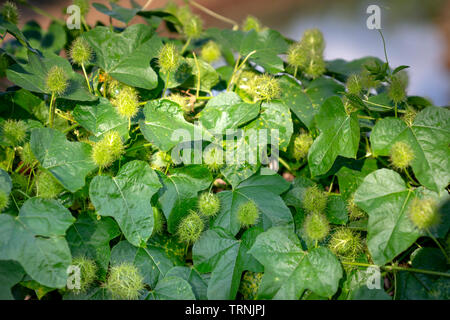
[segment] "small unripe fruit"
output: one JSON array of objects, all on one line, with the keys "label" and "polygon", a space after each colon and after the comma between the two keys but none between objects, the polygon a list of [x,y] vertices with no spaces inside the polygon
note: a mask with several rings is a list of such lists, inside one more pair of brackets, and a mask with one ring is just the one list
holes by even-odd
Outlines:
[{"label": "small unripe fruit", "polygon": [[4,190],[0,189],[0,213],[8,206],[9,202],[9,197],[5,192]]},{"label": "small unripe fruit", "polygon": [[193,17],[193,13],[191,11],[189,6],[181,6],[177,7],[175,4],[174,8],[167,8],[167,9],[177,16],[178,20],[184,25],[188,23],[191,18]]},{"label": "small unripe fruit", "polygon": [[56,198],[64,189],[58,181],[50,172],[46,171],[40,171],[36,178],[35,182],[36,188],[36,196],[44,198]]},{"label": "small unripe fruit", "polygon": [[223,151],[218,148],[208,148],[207,150],[203,152],[203,159],[209,170],[213,173],[217,173],[223,165]]},{"label": "small unripe fruit", "polygon": [[2,128],[1,133],[2,140],[9,145],[13,146],[17,146],[23,142],[26,138],[27,126],[25,122],[21,120],[16,120],[8,119],[2,123],[1,128]]},{"label": "small unripe fruit", "polygon": [[203,29],[203,22],[200,17],[193,15],[183,26],[183,30],[185,35],[189,38],[196,39],[200,37],[202,33]]},{"label": "small unripe fruit", "polygon": [[17,25],[19,20],[19,12],[17,7],[13,2],[9,1],[8,1],[3,4],[1,11],[1,14],[5,20],[15,25]]},{"label": "small unripe fruit", "polygon": [[312,137],[309,133],[303,132],[296,136],[294,140],[292,152],[293,156],[296,160],[300,160],[307,157],[310,148],[313,143],[313,141]]},{"label": "small unripe fruit", "polygon": [[304,231],[307,238],[313,241],[320,241],[324,239],[328,235],[330,228],[329,223],[325,215],[320,213],[313,213],[306,216],[304,223]]},{"label": "small unripe fruit", "polygon": [[412,107],[408,106],[405,111],[406,111],[403,116],[402,119],[409,127],[411,127],[414,121],[417,114],[417,111]]},{"label": "small unripe fruit", "polygon": [[366,216],[365,212],[358,207],[354,201],[354,195],[352,195],[347,202],[347,209],[349,213],[349,218],[351,221],[355,221],[362,218]]},{"label": "small unripe fruit", "polygon": [[304,193],[302,201],[302,205],[304,209],[307,213],[323,213],[327,205],[328,194],[317,187],[317,184],[307,188]]},{"label": "small unripe fruit", "polygon": [[238,220],[243,228],[249,227],[257,223],[260,215],[259,209],[253,201],[250,200],[240,205],[238,209],[237,216]]},{"label": "small unripe fruit", "polygon": [[216,215],[219,212],[220,208],[220,201],[219,197],[215,194],[213,193],[206,193],[206,192],[201,194],[198,200],[198,208],[200,213],[207,217],[211,217]]},{"label": "small unripe fruit", "polygon": [[132,264],[127,262],[122,262],[124,263],[111,267],[105,286],[111,294],[113,299],[134,300],[138,299],[142,290],[144,289],[144,285],[143,278],[136,266]]},{"label": "small unripe fruit", "polygon": [[118,93],[115,98],[111,101],[113,105],[117,108],[117,112],[123,117],[130,119],[138,113],[139,107],[139,101],[137,92],[134,88],[127,86],[123,86]]},{"label": "small unripe fruit", "polygon": [[347,92],[351,94],[358,95],[361,93],[362,89],[362,81],[360,76],[356,74],[353,74],[349,76],[346,82],[346,86]]},{"label": "small unripe fruit", "polygon": [[30,166],[35,163],[36,159],[31,149],[31,147],[30,143],[25,143],[23,147],[20,152],[20,157],[25,166]]},{"label": "small unripe fruit", "polygon": [[242,294],[242,299],[245,300],[256,300],[259,287],[260,286],[263,274],[262,272],[256,272],[246,271],[244,274],[240,284],[239,292]]},{"label": "small unripe fruit", "polygon": [[89,7],[89,1],[87,0],[74,0],[73,3],[73,4],[78,6],[80,9],[80,13],[83,17],[84,16],[88,13],[90,8]]},{"label": "small unripe fruit", "polygon": [[310,29],[305,31],[300,42],[291,45],[288,51],[287,60],[290,65],[296,68],[300,68],[306,75],[312,78],[317,78],[325,72],[325,62],[323,58],[323,53],[325,46],[324,38],[320,30],[316,29]]},{"label": "small unripe fruit", "polygon": [[151,158],[150,162],[151,168],[159,170],[163,170],[165,168],[169,165],[170,165],[172,160],[170,154],[162,151],[158,151],[152,155]]},{"label": "small unripe fruit", "polygon": [[70,57],[73,63],[77,64],[78,65],[85,65],[89,63],[91,59],[92,55],[92,50],[87,41],[80,37],[78,37],[78,38],[74,40],[71,46],[70,51]]},{"label": "small unripe fruit", "polygon": [[116,98],[119,93],[121,90],[125,85],[120,82],[117,80],[107,75],[105,77],[105,81],[103,82],[107,83],[107,93],[110,98]]},{"label": "small unripe fruit", "polygon": [[249,83],[249,90],[252,96],[253,96],[258,100],[268,101],[279,97],[281,93],[281,89],[278,80],[272,76],[268,74],[259,75],[254,77]]},{"label": "small unripe fruit", "polygon": [[322,33],[319,29],[313,28],[314,29],[309,29],[304,32],[301,41],[301,43],[305,46],[311,51],[315,51],[315,53],[321,53],[324,51],[325,47],[325,43],[324,38]]},{"label": "small unripe fruit", "polygon": [[79,267],[80,271],[80,288],[74,290],[78,293],[86,291],[93,283],[96,280],[98,268],[94,260],[87,258],[83,256],[79,256],[72,260],[72,265]]},{"label": "small unripe fruit", "polygon": [[397,170],[402,170],[406,169],[410,165],[414,158],[414,152],[411,147],[406,143],[401,141],[397,141],[399,142],[394,143],[391,148],[390,151],[390,160],[394,168],[399,169]]},{"label": "small unripe fruit", "polygon": [[404,101],[405,99],[406,101],[406,88],[407,84],[405,80],[399,75],[397,74],[391,77],[391,82],[388,91],[388,95],[391,100],[395,103],[399,103]]},{"label": "small unripe fruit", "polygon": [[182,111],[187,113],[192,111],[189,105],[188,104],[188,98],[177,93],[172,93],[172,94],[164,98],[176,103],[181,107]]},{"label": "small unripe fruit", "polygon": [[164,230],[164,221],[165,223],[164,217],[162,213],[158,208],[154,207],[152,207],[153,214],[154,220],[154,225],[152,235],[158,234],[162,234]]},{"label": "small unripe fruit", "polygon": [[248,15],[245,19],[242,26],[242,30],[245,31],[256,30],[254,31],[259,32],[263,30],[262,25],[260,21],[255,17],[250,15]]},{"label": "small unripe fruit", "polygon": [[298,68],[306,65],[308,60],[308,55],[303,54],[302,49],[303,51],[302,46],[298,43],[294,43],[290,45],[290,46],[287,53],[287,60],[288,64],[294,67]]},{"label": "small unripe fruit", "polygon": [[46,84],[47,90],[52,94],[56,94],[54,95],[60,96],[65,92],[68,86],[68,78],[66,73],[61,67],[57,66],[53,66],[48,72],[46,79]]},{"label": "small unripe fruit", "polygon": [[104,135],[102,139],[94,144],[92,151],[92,158],[95,164],[101,168],[107,168],[123,154],[124,148],[122,140],[119,133],[115,131],[110,131]]},{"label": "small unripe fruit", "polygon": [[190,213],[185,217],[183,219],[178,226],[177,233],[179,240],[182,242],[189,244],[195,243],[200,237],[203,231],[204,227],[204,223],[202,219],[198,214],[198,213],[194,211],[190,211]]},{"label": "small unripe fruit", "polygon": [[219,59],[221,55],[220,47],[218,46],[216,42],[213,41],[209,41],[202,47],[201,52],[201,58],[206,61],[206,62],[211,63]]},{"label": "small unripe fruit", "polygon": [[426,230],[440,223],[440,215],[438,211],[436,201],[430,198],[421,199],[417,198],[414,198],[411,203],[409,207],[408,217],[414,225],[416,227],[421,230]]},{"label": "small unripe fruit", "polygon": [[160,50],[158,56],[158,63],[160,68],[163,73],[170,73],[176,71],[180,63],[182,58],[180,53],[178,49],[172,42],[167,42]]},{"label": "small unripe fruit", "polygon": [[341,257],[351,260],[355,259],[359,254],[363,252],[362,239],[358,233],[349,228],[341,227],[336,230],[332,235],[330,240],[328,246],[332,252]]},{"label": "small unripe fruit", "polygon": [[251,90],[250,85],[255,77],[259,75],[254,72],[245,70],[240,73],[237,83],[237,87],[242,90],[246,93],[250,95],[251,95]]}]

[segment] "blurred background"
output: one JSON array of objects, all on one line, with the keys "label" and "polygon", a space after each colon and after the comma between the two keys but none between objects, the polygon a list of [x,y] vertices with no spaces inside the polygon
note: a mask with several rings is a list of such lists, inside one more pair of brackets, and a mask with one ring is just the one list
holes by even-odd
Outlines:
[{"label": "blurred background", "polygon": [[[366,12],[368,5],[375,4],[381,8],[381,24],[386,43],[388,57],[391,66],[410,65],[408,71],[410,78],[408,94],[413,95],[420,95],[431,99],[435,105],[450,105],[450,0],[387,0],[383,1],[367,0],[195,0],[200,4],[222,15],[239,22],[243,21],[248,14],[255,16],[266,26],[277,30],[292,39],[299,40],[304,30],[314,27],[321,29],[326,41],[325,59],[329,60],[339,58],[349,60],[369,55],[378,57],[384,60],[384,55],[382,41],[377,31],[367,29],[366,21],[369,16]],[[65,10],[72,0],[30,0],[29,3],[61,19],[66,19]],[[20,26],[30,20],[36,20],[42,27],[47,28],[51,20],[22,5],[18,4],[21,15]],[[109,17],[91,8],[86,20],[91,25],[98,21],[109,24]],[[226,27],[230,26],[193,8],[194,12],[202,16],[206,26]],[[168,2],[164,0],[152,0],[148,6],[149,10],[163,7]],[[118,0],[119,5],[130,7],[129,0]],[[133,0],[143,6],[149,0]],[[93,2],[108,4],[106,0],[94,0]],[[130,23],[140,22],[140,18],[136,17]],[[123,26],[121,22],[115,20],[114,25]],[[174,0],[175,3],[184,4],[183,0]]]}]

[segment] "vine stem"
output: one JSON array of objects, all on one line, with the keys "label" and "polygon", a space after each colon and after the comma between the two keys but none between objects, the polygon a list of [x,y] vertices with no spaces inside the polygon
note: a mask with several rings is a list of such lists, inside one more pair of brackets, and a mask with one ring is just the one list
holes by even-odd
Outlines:
[{"label": "vine stem", "polygon": [[88,78],[84,65],[84,63],[81,64],[81,65],[86,81],[86,82],[88,86],[89,91],[92,93],[92,91]]},{"label": "vine stem", "polygon": [[54,109],[55,94],[53,92],[52,94],[50,103],[49,112],[49,125],[51,129],[53,127],[54,117],[55,110]]},{"label": "vine stem", "polygon": [[165,85],[164,83],[164,88],[162,93],[162,97],[165,97],[166,96],[166,92],[168,88],[168,84],[170,75],[170,72],[168,72],[166,78]]},{"label": "vine stem", "polygon": [[428,235],[437,245],[442,252],[445,257],[446,257],[447,261],[450,261],[449,257],[444,249],[438,240],[433,236],[431,232],[427,229],[426,231]]},{"label": "vine stem", "polygon": [[238,59],[236,62],[234,70],[230,80],[230,82],[227,87],[227,91],[229,90],[234,82],[236,75],[245,64],[250,57],[251,56],[256,53],[256,50],[250,52],[239,65],[238,67],[238,65],[240,58],[239,56]]},{"label": "vine stem", "polygon": [[143,11],[154,1],[152,0],[148,0],[144,6],[142,7],[141,11]]},{"label": "vine stem", "polygon": [[193,38],[189,37],[188,38],[186,42],[181,51],[181,54],[183,54],[189,45],[192,39]]},{"label": "vine stem", "polygon": [[215,12],[192,0],[190,2],[191,6],[192,5],[209,15],[217,19],[229,24],[233,25],[233,29],[237,30],[239,27],[238,23],[235,21],[229,18],[223,16]]},{"label": "vine stem", "polygon": [[199,96],[200,87],[201,81],[201,74],[199,65],[197,57],[194,51],[193,54],[193,55],[197,70],[198,74],[197,79],[196,96],[196,100]]},{"label": "vine stem", "polygon": [[383,35],[380,29],[377,29],[382,39],[384,51],[384,55],[385,55],[386,62],[388,65],[389,67],[389,63],[387,55],[385,40]]},{"label": "vine stem", "polygon": [[279,162],[290,172],[292,172],[292,169],[291,168],[285,160],[280,157],[278,157]]},{"label": "vine stem", "polygon": [[343,264],[355,266],[366,267],[377,267],[381,269],[383,269],[387,271],[403,271],[433,275],[437,276],[450,277],[450,273],[441,272],[423,269],[412,268],[408,268],[396,266],[379,266],[372,264],[353,262],[348,262],[342,261]]}]

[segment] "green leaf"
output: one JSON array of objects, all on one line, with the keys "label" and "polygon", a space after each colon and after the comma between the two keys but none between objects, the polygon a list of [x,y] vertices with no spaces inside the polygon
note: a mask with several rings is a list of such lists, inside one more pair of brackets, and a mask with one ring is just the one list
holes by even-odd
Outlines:
[{"label": "green leaf", "polygon": [[66,139],[64,134],[56,130],[49,128],[38,128],[32,130],[30,142],[32,151],[40,163],[42,167],[50,171],[59,182],[69,191],[74,192],[85,186],[85,176],[97,167],[91,159],[91,146],[85,143],[79,142],[71,142]]},{"label": "green leaf", "polygon": [[196,300],[207,300],[207,294],[208,282],[202,276],[194,267],[182,266],[176,266],[171,269],[166,273],[166,277],[176,276],[185,280],[190,284],[193,292],[195,296]]},{"label": "green leaf", "polygon": [[175,276],[169,276],[159,281],[154,290],[149,293],[147,299],[156,300],[195,300],[195,296],[193,292],[190,284],[185,280],[179,277]]},{"label": "green leaf", "polygon": [[83,256],[95,260],[95,261],[99,267],[99,274],[102,279],[105,278],[108,268],[110,257],[110,241],[114,238],[120,235],[120,231],[113,219],[106,217],[99,220],[92,218],[86,214],[81,214],[73,225],[68,229],[66,238],[67,240],[73,257]]},{"label": "green leaf", "polygon": [[300,241],[292,229],[286,226],[276,226],[259,235],[249,253],[255,257],[264,267],[264,275],[258,293],[258,298],[267,299],[298,299],[307,288],[320,296],[327,297],[332,297],[337,290],[339,282],[343,274],[341,266],[338,260],[328,249],[323,247],[315,248],[307,252],[303,251],[301,245]]},{"label": "green leaf", "polygon": [[248,254],[248,251],[253,244],[256,238],[263,230],[259,228],[252,228],[247,230],[243,235],[241,241],[236,240],[233,236],[222,229],[218,228],[214,228],[204,232],[199,240],[193,245],[193,257],[194,265],[199,272],[206,273],[211,272],[211,277],[209,281],[207,292],[207,296],[209,300],[231,300],[235,299],[239,287],[241,276],[243,271],[248,270],[258,272],[262,271],[262,268],[254,258]]},{"label": "green leaf", "polygon": [[18,283],[19,283],[25,274],[23,269],[20,264],[14,261],[8,260],[0,260],[0,300],[13,300],[14,298],[11,292],[11,288]]},{"label": "green leaf", "polygon": [[211,136],[208,132],[201,127],[188,122],[184,118],[183,113],[179,106],[174,102],[164,99],[162,100],[152,100],[146,104],[144,110],[145,120],[142,119],[139,121],[140,129],[145,138],[163,151],[168,151],[179,143],[193,141],[196,139],[201,140],[202,137],[208,140]]},{"label": "green leaf", "polygon": [[252,120],[258,116],[260,109],[259,104],[251,104],[242,102],[242,101],[235,92],[224,92],[208,101],[204,109],[199,114],[199,120],[203,127],[204,127],[212,133],[216,134],[220,133],[225,134],[227,129],[236,129],[240,126]]},{"label": "green leaf", "polygon": [[153,89],[157,87],[158,79],[157,75],[150,66],[150,60],[157,56],[159,49],[162,45],[161,41],[152,28],[142,24],[136,24],[126,28],[122,33],[117,33],[113,31],[108,27],[98,26],[83,35],[93,49],[96,55],[95,65],[101,68],[112,77],[128,85],[140,88],[149,89]]},{"label": "green leaf", "polygon": [[73,112],[74,119],[84,128],[93,133],[95,137],[99,138],[105,133],[111,130],[117,131],[123,137],[128,137],[128,120],[122,117],[116,112],[116,108],[105,98],[100,98],[98,102],[92,105],[77,105]]},{"label": "green leaf", "polygon": [[366,176],[364,180],[355,193],[354,202],[369,215],[367,240],[368,248],[374,262],[378,265],[383,265],[389,262],[415,242],[421,234],[414,226],[407,216],[407,212],[409,203],[413,197],[414,192],[408,189],[400,175],[392,170],[384,169],[380,169]]},{"label": "green leaf", "polygon": [[188,214],[189,209],[195,208],[197,204],[197,196],[199,192],[209,187],[212,181],[212,177],[208,169],[199,165],[192,165],[173,169],[168,176],[160,174],[163,186],[159,192],[159,202],[161,205],[162,210],[167,220],[167,228],[170,233],[175,233],[179,222],[182,218]]},{"label": "green leaf", "polygon": [[12,181],[10,177],[7,172],[2,169],[0,169],[0,190],[4,191],[7,194],[5,195],[9,195],[11,191],[12,187]]},{"label": "green leaf", "polygon": [[330,223],[335,224],[343,225],[347,223],[348,221],[348,215],[346,202],[343,199],[341,195],[329,195],[327,205],[326,211],[326,215]]},{"label": "green leaf", "polygon": [[220,170],[220,172],[231,185],[235,188],[240,183],[245,180],[249,178],[257,172],[260,166],[259,164],[253,165],[246,162],[238,164],[225,164]]},{"label": "green leaf", "polygon": [[14,260],[21,264],[26,273],[42,285],[53,288],[63,288],[66,284],[67,274],[66,272],[71,262],[71,256],[69,248],[64,236],[65,231],[72,223],[75,219],[71,215],[69,211],[55,200],[35,198],[31,198],[25,202],[17,218],[7,214],[0,215],[0,260]]},{"label": "green leaf", "polygon": [[89,188],[89,192],[90,198],[98,213],[103,216],[111,216],[116,220],[120,228],[129,242],[136,246],[140,246],[147,241],[152,234],[154,223],[152,207],[150,203],[151,198],[161,187],[158,177],[146,162],[137,160],[124,164],[115,177],[107,176],[96,176],[92,181]]},{"label": "green leaf", "polygon": [[345,81],[347,77],[353,74],[359,74],[365,69],[365,65],[371,64],[377,62],[381,64],[383,62],[379,58],[373,57],[367,56],[369,57],[365,57],[349,61],[342,59],[338,59],[332,60],[327,62],[327,71],[332,73],[338,80]]},{"label": "green leaf", "polygon": [[217,216],[213,222],[213,226],[220,227],[235,236],[241,228],[237,215],[239,207],[250,200],[254,201],[260,212],[260,219],[258,225],[262,227],[266,230],[273,226],[288,224],[292,224],[293,220],[290,210],[286,206],[279,195],[289,188],[289,183],[278,175],[256,175],[240,183],[237,187],[232,190],[222,191],[217,194],[221,202],[221,208]]},{"label": "green leaf", "polygon": [[127,241],[122,241],[113,247],[111,254],[111,265],[117,265],[123,262],[131,263],[137,267],[144,278],[144,282],[153,288],[160,279],[164,278],[166,274],[174,265],[173,261],[166,255],[163,249],[150,245],[142,248],[138,248],[134,246]]},{"label": "green leaf", "polygon": [[311,175],[315,176],[323,174],[330,170],[338,155],[345,157],[356,158],[360,136],[359,124],[355,113],[348,115],[342,102],[339,97],[331,97],[325,101],[315,118],[318,128],[321,132],[318,138],[315,139],[313,144],[309,150],[308,159]]},{"label": "green leaf", "polygon": [[344,87],[333,79],[322,77],[309,82],[304,89],[294,78],[286,76],[281,76],[279,81],[282,89],[281,99],[304,124],[310,129],[314,126],[314,116],[318,113],[323,102],[330,97],[336,95],[340,92],[344,92]]},{"label": "green leaf", "polygon": [[414,153],[414,158],[411,163],[412,170],[420,183],[429,189],[434,191],[439,192],[449,184],[450,180],[450,150],[448,147],[448,141],[450,141],[450,111],[444,108],[434,107],[427,107],[417,115],[411,127],[408,127],[404,122],[399,119],[393,118],[387,118],[379,120],[373,129],[370,139],[374,156],[388,156],[392,145],[398,141],[402,141],[408,144],[412,149]]},{"label": "green leaf", "polygon": [[24,35],[16,25],[8,21],[4,20],[3,16],[0,16],[0,34],[3,34],[2,35],[6,32],[10,33],[13,36],[24,46],[29,50],[35,53],[38,53],[38,51],[32,48],[27,39]]},{"label": "green leaf", "polygon": [[367,174],[377,170],[377,164],[375,159],[366,159],[363,166],[362,166],[361,170],[356,170],[346,167],[342,167],[336,174],[339,184],[339,189],[342,196],[347,201],[353,194],[362,182]]},{"label": "green leaf", "polygon": [[64,93],[60,96],[58,98],[70,100],[87,101],[92,101],[98,98],[90,94],[86,86],[86,82],[82,75],[73,71],[71,65],[66,59],[49,52],[42,57],[29,51],[28,54],[28,63],[24,64],[16,64],[9,67],[6,73],[9,80],[19,86],[33,92],[51,94],[46,85],[46,77],[50,69],[54,66],[61,67],[66,73],[68,81],[68,86]]},{"label": "green leaf", "polygon": [[200,71],[200,91],[209,91],[218,83],[219,79],[218,73],[216,71],[210,64],[198,58],[198,68],[193,58],[184,58],[189,67],[186,69],[190,71],[187,78],[182,84],[183,87],[192,88],[197,88],[199,69]]},{"label": "green leaf", "polygon": [[[105,4],[97,3],[93,3],[92,6],[98,11],[120,21],[126,23],[124,24],[128,24],[141,9],[141,7],[137,6],[133,8],[128,8],[120,6],[113,2],[109,2],[111,9],[104,5]],[[130,3],[134,4],[134,2]]]}]

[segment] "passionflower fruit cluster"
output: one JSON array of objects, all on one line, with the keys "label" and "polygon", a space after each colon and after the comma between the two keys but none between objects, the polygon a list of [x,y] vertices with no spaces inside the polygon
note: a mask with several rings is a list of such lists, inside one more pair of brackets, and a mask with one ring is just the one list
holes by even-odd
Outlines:
[{"label": "passionflower fruit cluster", "polygon": [[95,164],[101,168],[107,168],[122,155],[124,151],[124,146],[120,134],[116,131],[110,131],[105,134],[101,140],[95,143],[92,149],[92,158]]},{"label": "passionflower fruit cluster", "polygon": [[260,215],[260,211],[254,201],[250,200],[248,201],[243,203],[238,207],[237,216],[239,222],[242,228],[246,228],[250,227],[254,225],[258,222]]},{"label": "passionflower fruit cluster", "polygon": [[210,192],[205,192],[200,195],[198,201],[198,208],[200,213],[206,217],[212,217],[216,215],[219,211],[220,209],[220,201],[219,197],[215,194]]},{"label": "passionflower fruit cluster", "polygon": [[416,228],[420,230],[427,230],[433,227],[439,223],[441,219],[437,206],[437,202],[431,198],[426,198],[422,199],[415,197],[411,202],[408,213],[409,218]]},{"label": "passionflower fruit cluster", "polygon": [[158,54],[158,63],[160,68],[162,72],[167,74],[176,71],[180,63],[181,63],[182,57],[178,49],[172,42],[167,42],[169,43],[164,44],[160,50]]},{"label": "passionflower fruit cluster", "polygon": [[307,131],[302,131],[300,134],[296,135],[293,141],[292,152],[292,156],[298,161],[307,157],[310,148],[313,143],[313,139],[310,133],[306,132]]},{"label": "passionflower fruit cluster", "polygon": [[46,79],[46,86],[48,91],[53,95],[57,96],[61,96],[66,90],[68,86],[68,77],[64,69],[61,67],[54,65],[48,72]]},{"label": "passionflower fruit cluster", "polygon": [[390,161],[393,167],[398,170],[404,170],[410,166],[415,157],[413,150],[408,143],[401,141],[396,141],[392,146],[390,150]]},{"label": "passionflower fruit cluster", "polygon": [[302,206],[306,213],[305,219],[303,223],[303,230],[305,235],[309,240],[317,242],[323,240],[329,234],[330,228],[329,222],[327,218],[324,213],[327,205],[328,197],[327,193],[319,189],[317,185],[314,185],[307,188],[304,192],[302,199]]},{"label": "passionflower fruit cluster", "polygon": [[192,244],[196,242],[200,237],[205,227],[204,222],[202,218],[196,211],[190,210],[189,214],[181,220],[178,226],[177,230],[177,234],[180,241],[188,244]]},{"label": "passionflower fruit cluster", "polygon": [[97,277],[98,268],[94,260],[88,258],[84,256],[80,256],[72,259],[72,265],[77,266],[80,270],[80,285],[79,289],[75,288],[74,290],[76,294],[84,292],[93,284]]},{"label": "passionflower fruit cluster", "polygon": [[80,66],[85,65],[89,63],[92,57],[92,48],[91,48],[86,40],[80,37],[77,37],[73,42],[70,48],[69,55],[73,63],[78,65]]},{"label": "passionflower fruit cluster", "polygon": [[257,75],[252,78],[249,82],[249,93],[253,96],[255,100],[260,101],[269,101],[275,99],[279,97],[281,93],[281,88],[278,80],[274,77],[268,74],[260,74],[262,75]]},{"label": "passionflower fruit cluster", "polygon": [[144,279],[137,267],[132,264],[127,262],[122,263],[111,267],[109,273],[105,286],[106,289],[110,292],[113,299],[124,300],[134,300],[138,299],[141,293],[144,288]]},{"label": "passionflower fruit cluster", "polygon": [[111,103],[117,108],[117,112],[123,117],[129,120],[136,115],[139,109],[139,101],[137,91],[133,87],[122,85],[117,95],[112,99]]}]

